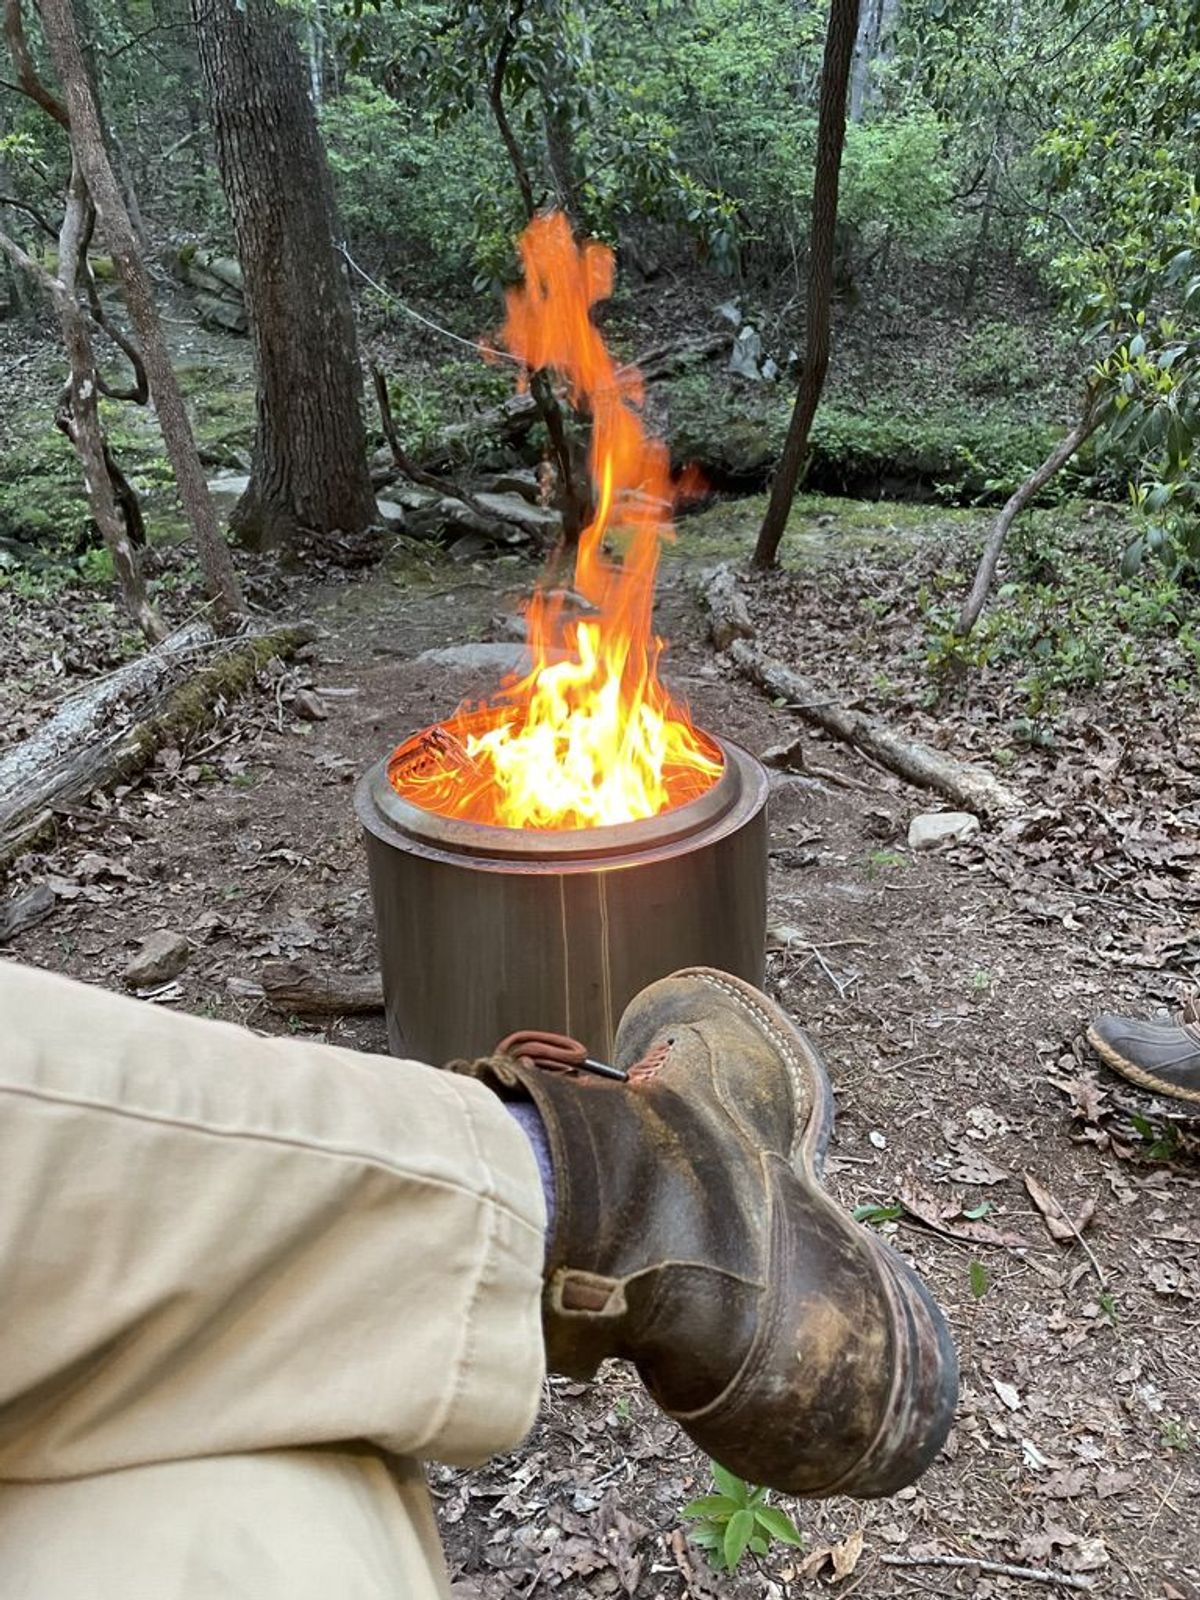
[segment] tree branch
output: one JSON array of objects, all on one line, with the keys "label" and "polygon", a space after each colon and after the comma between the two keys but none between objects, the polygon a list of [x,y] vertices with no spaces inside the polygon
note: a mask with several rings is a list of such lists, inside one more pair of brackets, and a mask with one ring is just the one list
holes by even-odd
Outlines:
[{"label": "tree branch", "polygon": [[57,230],[38,208],[13,196],[0,194],[0,206],[7,206],[26,213],[33,219],[40,228],[52,238],[57,239]]},{"label": "tree branch", "polygon": [[4,35],[12,62],[17,75],[19,90],[38,105],[64,128],[69,126],[68,114],[64,106],[45,86],[38,75],[26,37],[20,0],[5,0],[4,23]]}]

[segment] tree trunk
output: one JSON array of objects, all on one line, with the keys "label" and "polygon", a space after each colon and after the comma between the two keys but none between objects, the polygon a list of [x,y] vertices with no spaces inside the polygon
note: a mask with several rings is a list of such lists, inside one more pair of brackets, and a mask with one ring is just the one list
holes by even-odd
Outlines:
[{"label": "tree trunk", "polygon": [[65,96],[71,148],[107,235],[141,349],[168,456],[171,460],[184,510],[194,535],[209,594],[223,617],[240,612],[243,604],[230,557],[219,528],[182,395],[171,364],[150,281],[120,189],[106,151],[100,118],[77,36],[70,0],[39,0],[43,29]]},{"label": "tree trunk", "polygon": [[845,134],[847,84],[858,22],[859,0],[831,0],[822,71],[807,288],[805,359],[788,433],[753,557],[754,566],[769,568],[776,564],[778,550],[808,450],[810,430],[822,392],[829,361],[831,312],[840,170]]},{"label": "tree trunk", "polygon": [[54,276],[0,231],[0,250],[46,292],[55,307],[71,370],[58,415],[58,424],[68,436],[80,460],[90,509],[111,557],[125,609],[150,642],[162,640],[166,630],[147,597],[132,545],[116,504],[98,408],[99,382],[87,322],[75,292],[75,280],[87,223],[88,195],[77,165],[73,165],[58,246],[59,276]]},{"label": "tree trunk", "polygon": [[238,246],[258,373],[257,424],[250,485],[230,520],[239,537],[257,547],[295,543],[301,535],[360,534],[376,518],[361,409],[362,380],[349,290],[335,245],[335,214],[332,186],[308,88],[306,71],[289,16],[270,0],[191,0],[219,167]]},{"label": "tree trunk", "polygon": [[1089,395],[1081,418],[1038,467],[1015,491],[999,513],[987,541],[968,596],[958,618],[956,633],[960,639],[967,639],[984,607],[993,582],[999,558],[1008,534],[1018,515],[1072,457],[1100,424],[1104,409],[1097,394]]}]

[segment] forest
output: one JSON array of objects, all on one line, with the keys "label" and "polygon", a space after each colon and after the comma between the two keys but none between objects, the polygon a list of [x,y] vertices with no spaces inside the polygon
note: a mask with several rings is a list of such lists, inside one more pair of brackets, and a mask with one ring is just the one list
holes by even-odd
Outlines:
[{"label": "forest", "polygon": [[[456,1600],[544,1597],[1014,1596],[1066,1590],[1164,1600],[1200,1597],[1200,354],[1200,4],[1185,0],[0,0],[0,955],[265,1033],[397,1054],[396,1006],[422,1004],[389,932],[365,787],[378,766],[403,806],[540,838],[669,820],[744,749],[763,784],[766,923],[744,971],[819,1040],[838,1100],[829,1189],[918,1269],[949,1316],[962,1371],[951,1440],[919,1483],[883,1501],[770,1498],[697,1451],[612,1362],[592,1386],[556,1377],[521,1449],[474,1469],[427,1468]],[[1101,1013],[1156,1017],[1191,1049],[1179,1094],[1118,1074],[1086,1030]],[[762,904],[735,882],[731,903],[699,913],[713,964]],[[486,942],[483,917],[449,938],[434,993]]]}]

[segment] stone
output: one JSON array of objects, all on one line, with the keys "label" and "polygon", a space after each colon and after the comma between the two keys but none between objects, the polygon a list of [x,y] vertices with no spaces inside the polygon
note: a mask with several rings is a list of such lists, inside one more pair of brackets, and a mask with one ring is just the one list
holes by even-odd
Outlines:
[{"label": "stone", "polygon": [[561,532],[562,521],[559,512],[550,507],[531,503],[519,493],[499,493],[483,492],[474,496],[475,502],[484,512],[510,523],[528,533],[556,536]]},{"label": "stone", "polygon": [[729,363],[729,371],[736,375],[755,381],[760,381],[762,376],[759,365],[763,352],[762,337],[751,324],[745,324],[740,328],[735,340]]},{"label": "stone", "polygon": [[445,669],[473,671],[487,669],[500,675],[528,670],[529,662],[528,652],[523,646],[514,642],[498,642],[473,642],[427,650],[414,659],[420,663]]},{"label": "stone", "polygon": [[483,487],[483,492],[501,495],[517,495],[531,504],[540,504],[541,488],[537,470],[521,468],[499,473],[490,478]]},{"label": "stone", "polygon": [[376,508],[378,520],[387,528],[393,529],[402,528],[405,521],[405,509],[400,503],[394,500],[382,498],[376,498]]},{"label": "stone", "polygon": [[981,824],[978,817],[973,814],[964,812],[921,813],[911,820],[908,832],[908,848],[914,852],[935,849],[951,844],[962,843],[979,833]]},{"label": "stone", "polygon": [[327,720],[329,714],[325,704],[319,695],[309,689],[298,689],[293,698],[292,707],[298,717],[304,720],[313,722]]},{"label": "stone", "polygon": [[181,972],[190,958],[190,944],[184,935],[167,930],[158,930],[147,937],[136,954],[128,964],[124,973],[124,981],[130,988],[139,989],[153,987],[169,982]]}]

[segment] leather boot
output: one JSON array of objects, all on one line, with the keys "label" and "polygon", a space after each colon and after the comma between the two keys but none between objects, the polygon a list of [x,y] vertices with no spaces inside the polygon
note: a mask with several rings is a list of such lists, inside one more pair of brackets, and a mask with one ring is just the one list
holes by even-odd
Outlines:
[{"label": "leather boot", "polygon": [[1200,1008],[1194,1000],[1184,1009],[1176,1023],[1148,1022],[1111,1015],[1103,1015],[1095,1019],[1087,1031],[1088,1040],[1101,1059],[1128,1080],[1162,1095],[1200,1105]]},{"label": "leather boot", "polygon": [[834,1110],[827,1075],[812,1043],[757,989],[722,972],[691,968],[653,985],[632,1001],[619,1026],[613,1064],[629,1074],[621,1083],[505,1055],[454,1068],[474,1073],[503,1097],[532,1099],[546,1127],[556,1183],[556,1221],[548,1251],[543,1311],[548,1364],[555,1372],[588,1379],[606,1356],[631,1360],[656,1402],[705,1452],[748,1481],[795,1495],[889,1495],[918,1477],[945,1441],[957,1398],[957,1362],[945,1323],[926,1291],[901,1258],[824,1194],[819,1181]]}]

